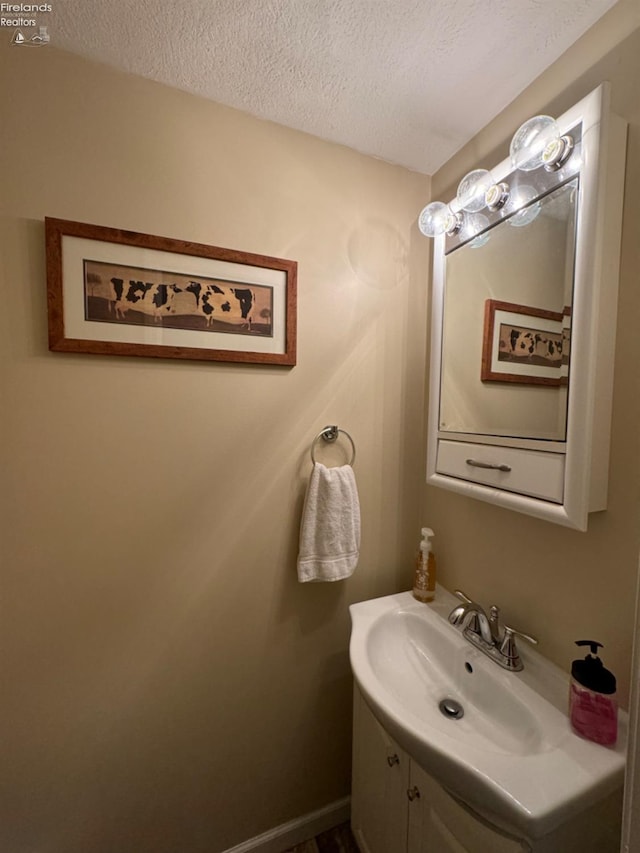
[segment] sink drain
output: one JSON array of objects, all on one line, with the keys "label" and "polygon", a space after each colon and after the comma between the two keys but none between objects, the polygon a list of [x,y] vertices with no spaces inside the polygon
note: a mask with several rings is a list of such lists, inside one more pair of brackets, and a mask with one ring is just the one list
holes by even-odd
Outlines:
[{"label": "sink drain", "polygon": [[449,698],[445,698],[439,702],[439,708],[442,714],[447,718],[456,720],[461,719],[464,715],[464,710],[461,704],[456,700]]}]

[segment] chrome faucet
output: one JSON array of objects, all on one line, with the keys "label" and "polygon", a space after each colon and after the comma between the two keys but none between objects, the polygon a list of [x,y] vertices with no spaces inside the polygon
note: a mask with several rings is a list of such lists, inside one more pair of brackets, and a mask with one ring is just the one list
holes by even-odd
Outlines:
[{"label": "chrome faucet", "polygon": [[456,591],[456,595],[464,601],[462,605],[457,606],[449,615],[449,622],[462,630],[462,632],[469,631],[479,636],[488,644],[493,644],[494,642],[491,625],[486,613],[482,606],[468,598],[461,591]]},{"label": "chrome faucet", "polygon": [[448,618],[450,623],[461,630],[465,638],[502,667],[511,671],[519,671],[523,669],[523,664],[516,646],[515,636],[519,636],[536,645],[537,640],[531,636],[504,625],[502,636],[500,631],[499,608],[492,604],[489,617],[482,606],[468,597],[461,590],[456,590],[455,595],[463,602],[451,611]]}]

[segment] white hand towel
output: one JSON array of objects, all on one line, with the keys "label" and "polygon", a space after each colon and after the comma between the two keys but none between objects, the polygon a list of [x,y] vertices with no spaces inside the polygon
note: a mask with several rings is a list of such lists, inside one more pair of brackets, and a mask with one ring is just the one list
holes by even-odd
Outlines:
[{"label": "white hand towel", "polygon": [[299,581],[335,581],[350,577],[358,563],[360,540],[360,508],[354,472],[350,465],[328,468],[320,463],[315,463],[308,485],[303,512],[300,536],[300,546],[297,565]]}]

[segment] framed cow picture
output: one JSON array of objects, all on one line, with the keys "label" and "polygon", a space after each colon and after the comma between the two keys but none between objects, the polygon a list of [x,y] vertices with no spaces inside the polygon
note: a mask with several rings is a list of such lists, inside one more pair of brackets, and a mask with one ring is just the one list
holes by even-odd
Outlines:
[{"label": "framed cow picture", "polygon": [[295,261],[140,233],[52,218],[45,218],[49,346],[52,351],[252,363],[293,366],[296,362],[297,265]]},{"label": "framed cow picture", "polygon": [[485,303],[481,373],[481,381],[496,381],[539,385],[558,386],[568,383],[570,333],[570,309],[559,312],[489,299]]}]

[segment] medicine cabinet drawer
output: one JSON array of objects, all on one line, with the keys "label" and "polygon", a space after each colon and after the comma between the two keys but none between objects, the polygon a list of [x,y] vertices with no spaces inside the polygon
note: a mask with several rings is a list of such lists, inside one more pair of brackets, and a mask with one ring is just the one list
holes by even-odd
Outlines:
[{"label": "medicine cabinet drawer", "polygon": [[495,488],[518,493],[562,504],[563,494],[565,459],[564,454],[472,443],[439,440],[438,446],[436,472]]}]

